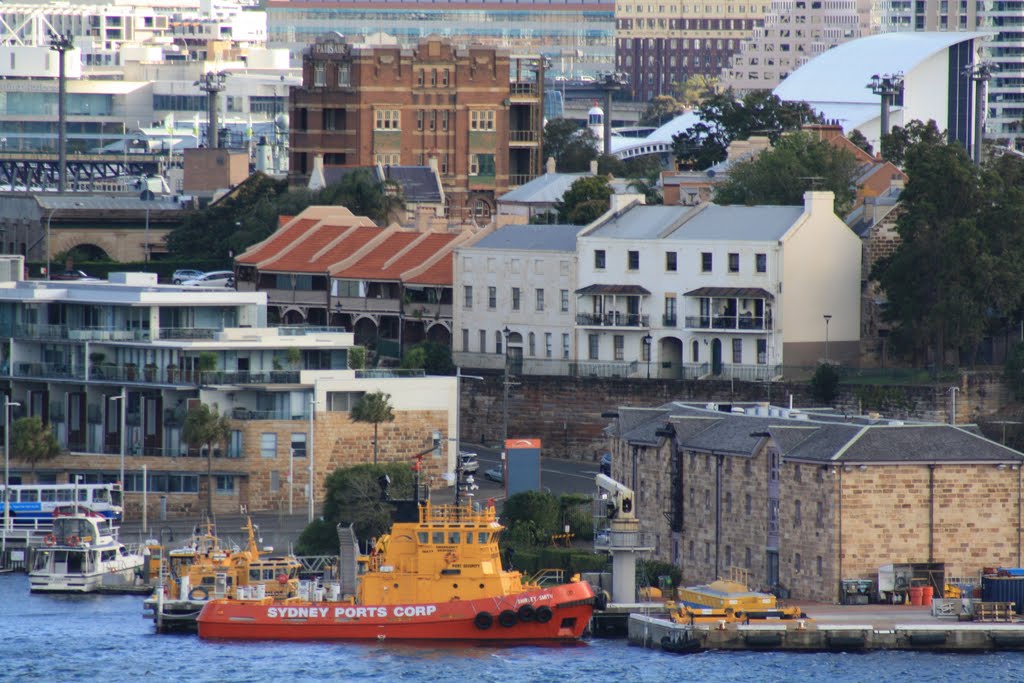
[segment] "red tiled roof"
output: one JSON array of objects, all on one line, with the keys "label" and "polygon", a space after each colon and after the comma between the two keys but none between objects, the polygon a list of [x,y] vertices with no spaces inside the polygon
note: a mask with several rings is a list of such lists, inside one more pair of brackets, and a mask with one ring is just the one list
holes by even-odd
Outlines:
[{"label": "red tiled roof", "polygon": [[293,248],[264,264],[261,270],[281,272],[305,272],[324,273],[334,264],[346,258],[383,233],[383,229],[375,226],[351,226],[321,225]]},{"label": "red tiled roof", "polygon": [[312,219],[302,219],[297,221],[290,226],[280,229],[261,243],[256,244],[236,259],[236,263],[241,263],[255,265],[262,261],[275,256],[304,234],[308,230],[319,221]]},{"label": "red tiled roof", "polygon": [[449,250],[459,235],[448,233],[423,233],[403,231],[396,233],[351,267],[331,273],[332,277],[358,279],[407,280],[419,284],[451,285],[453,279],[451,253],[446,254],[438,259],[439,263],[430,265],[424,272],[411,276],[404,276],[410,271],[415,271],[436,257],[438,253]]},{"label": "red tiled roof", "polygon": [[421,233],[399,231],[392,234],[357,262],[349,267],[339,271],[332,272],[330,276],[355,279],[381,279],[400,280],[401,271],[387,266],[388,261],[403,249],[410,245]]},{"label": "red tiled roof", "polygon": [[446,285],[451,286],[453,283],[453,263],[454,255],[450,251],[421,273],[408,279],[408,282],[413,284],[434,285]]}]

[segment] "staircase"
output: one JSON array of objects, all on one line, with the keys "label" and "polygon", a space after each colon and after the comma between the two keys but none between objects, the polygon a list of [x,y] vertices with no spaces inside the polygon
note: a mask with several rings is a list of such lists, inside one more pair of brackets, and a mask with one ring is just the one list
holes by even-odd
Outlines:
[{"label": "staircase", "polygon": [[352,525],[344,526],[339,524],[337,528],[340,549],[339,554],[339,576],[342,595],[356,595],[357,559],[359,554],[358,543]]}]

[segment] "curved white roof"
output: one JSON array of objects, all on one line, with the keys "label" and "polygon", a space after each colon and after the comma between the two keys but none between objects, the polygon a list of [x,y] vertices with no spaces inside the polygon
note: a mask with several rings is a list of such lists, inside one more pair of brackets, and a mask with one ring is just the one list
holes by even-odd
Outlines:
[{"label": "curved white roof", "polygon": [[991,32],[896,32],[870,36],[843,43],[810,60],[787,77],[773,92],[783,100],[837,103],[863,103],[877,106],[878,98],[867,86],[873,74],[892,74],[900,72],[908,76],[921,63],[938,52],[963,41],[993,36]]}]

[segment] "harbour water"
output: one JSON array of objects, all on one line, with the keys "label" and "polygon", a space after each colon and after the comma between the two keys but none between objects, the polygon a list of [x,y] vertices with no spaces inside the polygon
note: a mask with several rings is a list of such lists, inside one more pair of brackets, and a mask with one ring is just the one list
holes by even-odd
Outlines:
[{"label": "harbour water", "polygon": [[285,683],[295,681],[483,681],[501,683],[546,681],[617,682],[735,681],[745,683],[771,681],[825,681],[829,683],[899,681],[1024,681],[1024,652],[969,655],[886,652],[859,654],[711,653],[682,656],[631,647],[623,640],[591,640],[572,647],[521,647],[412,645],[392,643],[343,644],[329,643],[240,643],[204,642],[193,636],[155,635],[152,622],[142,618],[141,596],[72,596],[30,595],[25,574],[0,574],[0,681],[179,681],[187,683],[237,681]]}]

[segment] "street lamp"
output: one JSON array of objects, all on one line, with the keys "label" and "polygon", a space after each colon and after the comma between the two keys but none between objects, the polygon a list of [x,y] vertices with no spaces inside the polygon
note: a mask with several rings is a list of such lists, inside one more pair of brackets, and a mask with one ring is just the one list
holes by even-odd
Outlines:
[{"label": "street lamp", "polygon": [[825,362],[828,363],[830,358],[829,351],[829,323],[832,318],[832,314],[824,314],[823,317],[825,324]]},{"label": "street lamp", "polygon": [[871,77],[871,81],[866,86],[875,94],[881,97],[880,130],[880,136],[889,135],[889,109],[896,96],[903,96],[904,78],[902,73],[895,74],[887,74],[880,76],[876,74]]},{"label": "street lamp", "polygon": [[509,381],[508,370],[509,372],[509,361],[508,344],[510,333],[510,329],[506,326],[503,330],[504,354],[503,393],[503,427],[501,449],[504,451],[508,433],[508,403]]},{"label": "street lamp", "polygon": [[308,465],[309,473],[309,484],[308,523],[314,522],[315,509],[314,466],[314,415],[317,402],[314,394],[310,399],[309,434],[309,451],[308,455],[309,461]]},{"label": "street lamp", "polygon": [[[119,481],[122,488],[122,492],[126,492],[125,471],[126,415],[126,388],[123,387],[120,395],[109,397],[110,402],[119,402],[119,440],[120,468]],[[122,519],[126,515],[122,512]],[[127,502],[123,500],[122,505]]]},{"label": "street lamp", "polygon": [[4,441],[4,495],[3,499],[4,503],[3,532],[2,542],[3,546],[0,552],[0,556],[6,563],[6,543],[7,533],[10,527],[9,500],[10,483],[9,464],[11,416],[10,408],[13,406],[21,406],[19,402],[11,402],[8,396],[4,396],[5,410]]},{"label": "street lamp", "polygon": [[650,334],[646,334],[642,339],[643,344],[645,349],[645,353],[647,364],[647,379],[650,379],[651,350],[653,338]]},{"label": "street lamp", "polygon": [[956,426],[956,399],[957,393],[960,389],[954,386],[949,388],[951,395],[951,407],[950,424]]}]

